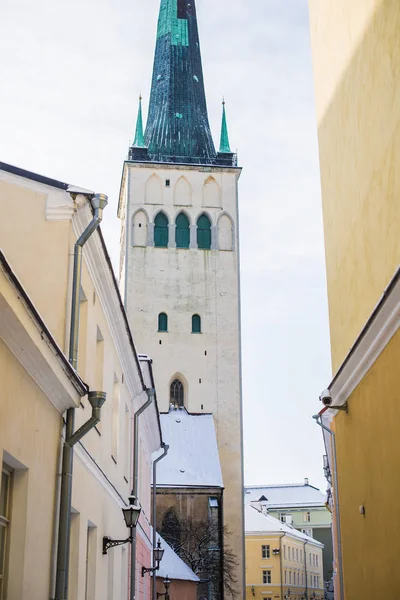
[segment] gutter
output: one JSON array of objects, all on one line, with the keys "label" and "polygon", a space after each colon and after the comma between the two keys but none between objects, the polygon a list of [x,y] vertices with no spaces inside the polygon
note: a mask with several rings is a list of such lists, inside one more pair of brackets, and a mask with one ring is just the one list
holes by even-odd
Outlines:
[{"label": "gutter", "polygon": [[308,575],[307,564],[306,545],[310,542],[306,541],[304,544],[304,555],[305,575],[305,597],[307,600],[308,596]]},{"label": "gutter", "polygon": [[[56,585],[55,600],[67,600],[68,595],[71,522],[71,513],[74,445],[80,441],[100,420],[101,407],[106,400],[105,392],[89,392],[89,400],[92,407],[92,417],[75,432],[75,407],[67,411],[65,438],[63,448],[61,486],[57,557]],[[71,318],[69,352],[69,361],[73,368],[76,369],[78,360],[78,344],[80,309],[80,295],[83,254],[83,247],[91,236],[98,228],[103,216],[103,211],[109,201],[106,195],[96,194],[92,200],[92,206],[94,210],[94,217],[75,243],[74,252],[73,285],[71,305]]]},{"label": "gutter", "polygon": [[87,385],[80,377],[77,372],[70,364],[34,305],[17,277],[13,271],[3,252],[0,249],[0,261],[1,267],[22,301],[26,309],[31,315],[36,326],[44,340],[53,351],[58,361],[64,372],[80,396],[82,397],[86,396],[89,390]]},{"label": "gutter", "polygon": [[334,497],[337,540],[338,552],[339,586],[340,584],[340,599],[344,600],[344,590],[343,567],[342,549],[341,530],[341,525],[339,501],[338,475],[337,468],[336,439],[335,432],[325,425],[322,420],[322,416],[328,408],[326,407],[317,414],[313,416],[319,426],[331,436],[332,444],[333,465]]},{"label": "gutter", "polygon": [[[154,550],[156,547],[156,540],[157,536],[156,525],[157,510],[156,501],[157,470],[157,465],[168,453],[169,445],[162,443],[163,453],[153,461],[153,487],[152,520],[153,534],[152,538],[153,544],[153,550],[152,567],[155,568],[156,566],[154,555]],[[157,577],[155,569],[152,573],[152,600],[157,600]]]},{"label": "gutter", "polygon": [[280,569],[281,589],[281,596],[282,600],[284,598],[283,591],[283,584],[284,586],[283,577],[283,566],[282,547],[282,540],[286,535],[286,533],[285,533],[279,538],[280,558]]}]

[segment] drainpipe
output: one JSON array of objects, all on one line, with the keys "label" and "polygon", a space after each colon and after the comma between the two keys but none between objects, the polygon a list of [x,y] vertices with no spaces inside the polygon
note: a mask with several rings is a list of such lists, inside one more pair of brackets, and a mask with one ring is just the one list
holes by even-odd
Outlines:
[{"label": "drainpipe", "polygon": [[[157,474],[157,465],[167,454],[169,449],[169,445],[162,443],[163,453],[153,461],[153,499],[152,514],[153,536],[153,560],[152,565],[153,569],[156,566],[154,558],[154,550],[156,547],[157,540],[156,521],[157,510],[156,509],[156,496]],[[152,576],[152,600],[157,600],[157,584],[156,573],[157,572],[153,571]]]},{"label": "drainpipe", "polygon": [[282,540],[286,535],[286,533],[285,532],[282,536],[281,535],[279,540],[280,556],[280,568],[281,588],[281,599],[283,600],[284,597],[283,592],[283,587],[284,583],[283,578],[283,563],[282,544]]},{"label": "drainpipe", "polygon": [[[148,407],[152,404],[155,397],[155,392],[154,388],[147,388],[146,391],[148,398],[144,405],[135,412],[134,417],[134,446],[133,469],[133,489],[132,494],[137,501],[138,495],[138,485],[139,471],[138,466],[139,458],[138,454],[139,444],[139,418]],[[135,600],[136,580],[136,547],[137,533],[136,535],[137,528],[132,528],[132,534],[130,574],[130,600]]]},{"label": "drainpipe", "polygon": [[304,556],[305,574],[305,581],[306,583],[305,596],[306,600],[308,597],[308,577],[307,564],[306,545],[309,543],[308,540],[304,543]]},{"label": "drainpipe", "polygon": [[340,599],[344,600],[344,589],[343,572],[342,551],[341,530],[341,526],[339,504],[338,477],[337,466],[336,443],[336,437],[335,432],[322,423],[322,414],[318,414],[313,416],[319,426],[325,431],[330,434],[332,442],[333,467],[334,485],[334,495],[335,511],[337,535],[338,551],[339,575],[340,589]]},{"label": "drainpipe", "polygon": [[[100,421],[101,407],[107,398],[103,392],[89,392],[89,401],[92,407],[92,416],[79,430],[74,433],[75,425],[75,409],[71,408],[67,410],[65,439],[63,449],[61,485],[61,492],[57,558],[56,591],[55,596],[56,600],[68,600],[69,561],[72,489],[73,459],[73,446]],[[92,206],[94,210],[94,216],[92,220],[75,244],[74,253],[73,284],[71,307],[71,321],[69,351],[69,363],[77,370],[80,303],[80,295],[82,264],[82,248],[90,237],[98,227],[102,219],[104,209],[108,202],[108,196],[101,194],[96,194],[92,200]]]}]

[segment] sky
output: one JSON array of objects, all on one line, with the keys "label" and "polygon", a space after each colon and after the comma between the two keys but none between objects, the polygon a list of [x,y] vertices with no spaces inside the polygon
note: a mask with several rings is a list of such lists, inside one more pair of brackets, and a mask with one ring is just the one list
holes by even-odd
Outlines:
[{"label": "sky", "polygon": [[[312,417],[320,408],[318,394],[329,384],[331,373],[318,152],[307,0],[196,0],[209,115],[215,142],[219,140],[222,96],[225,96],[231,147],[237,151],[243,171],[240,181],[240,234],[241,256],[245,479],[246,485],[300,482],[307,476],[312,484],[325,489],[322,470],[323,438]],[[119,224],[116,211],[122,167],[134,131],[139,93],[143,95],[145,117],[150,88],[159,0],[0,0],[0,160],[76,185],[108,194],[110,201],[102,227],[115,266],[119,257]]]}]

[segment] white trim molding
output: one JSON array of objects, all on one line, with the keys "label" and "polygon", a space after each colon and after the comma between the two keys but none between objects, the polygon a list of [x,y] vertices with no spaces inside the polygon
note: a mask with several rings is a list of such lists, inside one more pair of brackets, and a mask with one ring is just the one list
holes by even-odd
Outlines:
[{"label": "white trim molding", "polygon": [[335,406],[342,407],[376,361],[400,327],[400,267],[395,274],[346,358],[329,386],[332,399],[332,404],[324,416],[336,415]]}]

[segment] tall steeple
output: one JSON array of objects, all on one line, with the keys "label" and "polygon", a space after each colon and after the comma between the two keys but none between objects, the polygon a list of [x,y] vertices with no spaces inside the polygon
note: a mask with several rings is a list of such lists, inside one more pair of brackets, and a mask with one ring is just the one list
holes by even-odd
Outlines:
[{"label": "tall steeple", "polygon": [[139,104],[137,120],[135,134],[134,142],[133,143],[133,147],[138,148],[145,148],[145,144],[143,130],[142,107],[142,97],[140,94],[139,99]]},{"label": "tall steeple", "polygon": [[212,164],[216,162],[216,154],[208,119],[196,13],[195,0],[161,0],[149,111],[145,136],[145,143],[154,159],[161,162]]},{"label": "tall steeple", "polygon": [[230,147],[228,132],[226,116],[225,104],[225,100],[223,98],[222,106],[223,104],[222,121],[221,129],[220,146],[219,153],[224,154],[232,154]]}]

